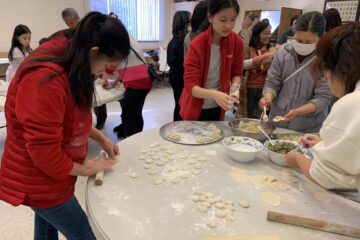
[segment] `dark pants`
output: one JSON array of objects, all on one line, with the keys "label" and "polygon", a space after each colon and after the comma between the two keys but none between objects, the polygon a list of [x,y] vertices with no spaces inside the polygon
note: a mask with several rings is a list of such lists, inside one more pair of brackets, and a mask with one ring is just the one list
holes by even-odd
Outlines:
[{"label": "dark pants", "polygon": [[122,110],[121,118],[122,120],[122,125],[123,133],[124,137],[127,137],[142,131],[143,129],[144,123],[142,114],[142,110],[144,105],[145,99],[150,90],[151,89],[134,89],[128,88],[130,89],[126,89],[124,97],[120,102]]},{"label": "dark pants", "polygon": [[217,108],[206,109],[202,109],[199,119],[199,121],[219,121],[221,117],[221,108],[219,107],[215,107]]},{"label": "dark pants", "polygon": [[170,75],[169,74],[169,79],[171,86],[173,90],[174,97],[175,103],[175,107],[173,115],[173,121],[181,121],[182,119],[179,113],[180,111],[180,107],[179,102],[184,85],[184,81],[183,78],[173,77]]},{"label": "dark pants", "polygon": [[58,240],[58,231],[60,231],[67,239],[72,240],[91,240],[96,239],[89,224],[88,219],[85,213],[82,209],[77,200],[75,195],[66,202],[58,206],[51,208],[32,208],[35,213],[34,236],[35,240]]},{"label": "dark pants", "polygon": [[248,118],[252,118],[259,119],[261,115],[262,111],[259,106],[259,102],[262,97],[262,93],[263,89],[261,88],[248,88],[247,91],[247,109],[248,113],[247,114]]},{"label": "dark pants", "polygon": [[104,104],[98,107],[94,107],[94,112],[96,116],[97,120],[96,124],[96,128],[101,129],[104,125],[106,121],[107,117],[107,109],[106,104]]}]

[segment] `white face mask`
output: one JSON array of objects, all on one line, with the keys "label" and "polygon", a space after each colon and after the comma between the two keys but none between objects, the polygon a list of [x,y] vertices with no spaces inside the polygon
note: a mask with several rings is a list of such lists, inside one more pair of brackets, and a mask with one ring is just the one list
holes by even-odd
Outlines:
[{"label": "white face mask", "polygon": [[295,49],[296,53],[302,56],[306,56],[311,54],[315,49],[316,47],[316,43],[311,44],[307,44],[299,43],[298,41],[294,40],[293,43],[294,51]]}]

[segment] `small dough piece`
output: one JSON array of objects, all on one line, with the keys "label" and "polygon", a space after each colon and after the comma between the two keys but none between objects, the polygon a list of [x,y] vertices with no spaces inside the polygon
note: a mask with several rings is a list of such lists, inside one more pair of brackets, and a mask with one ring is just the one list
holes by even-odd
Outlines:
[{"label": "small dough piece", "polygon": [[207,200],[209,203],[214,204],[216,203],[216,201],[213,197],[209,197]]},{"label": "small dough piece", "polygon": [[199,170],[202,168],[200,164],[195,164],[193,167],[194,169]]},{"label": "small dough piece", "polygon": [[180,135],[173,131],[169,131],[165,133],[165,137],[169,139],[170,141],[179,142],[181,139],[181,135]]},{"label": "small dough piece", "polygon": [[273,118],[273,122],[277,122],[284,121],[285,118],[281,116],[276,116]]},{"label": "small dough piece", "polygon": [[200,156],[198,154],[190,154],[190,158],[196,159]]},{"label": "small dough piece", "polygon": [[155,160],[159,160],[161,158],[157,155],[155,155],[151,157],[153,158],[151,159]]},{"label": "small dough piece", "polygon": [[156,144],[152,144],[148,147],[152,148],[156,148],[157,147]]},{"label": "small dough piece", "polygon": [[199,196],[200,195],[193,195],[191,198],[192,201],[195,202],[199,202],[200,201]]},{"label": "small dough piece", "polygon": [[156,185],[159,185],[163,183],[162,179],[158,179],[153,182],[155,186]]},{"label": "small dough piece", "polygon": [[200,195],[199,200],[202,202],[206,202],[207,200],[206,196],[204,195]]},{"label": "small dough piece", "polygon": [[172,181],[170,182],[175,183],[179,183],[181,181],[180,178],[176,177],[170,180]]},{"label": "small dough piece", "polygon": [[144,155],[139,155],[138,158],[138,160],[145,160],[146,158],[146,156]]},{"label": "small dough piece", "polygon": [[236,210],[234,205],[225,205],[225,208],[231,210],[231,211],[235,211]]},{"label": "small dough piece", "polygon": [[114,161],[115,159],[116,164],[122,164],[124,161],[121,155],[119,153],[117,156],[116,154]]},{"label": "small dough piece", "polygon": [[145,163],[150,164],[154,163],[153,162],[153,160],[151,159],[147,159],[146,158]]},{"label": "small dough piece", "polygon": [[211,228],[216,228],[217,227],[217,223],[215,219],[207,219],[205,222],[206,225]]},{"label": "small dough piece", "polygon": [[218,210],[216,213],[216,217],[221,218],[225,218],[223,217],[227,216],[227,213],[223,210]]},{"label": "small dough piece", "polygon": [[140,152],[143,154],[146,154],[147,152],[147,150],[146,149],[142,149]]},{"label": "small dough piece", "polygon": [[206,207],[209,208],[211,207],[211,204],[209,202],[205,201],[206,202],[203,202],[200,204]]},{"label": "small dough piece", "polygon": [[163,161],[159,161],[155,164],[158,166],[164,166],[165,164],[165,162]]},{"label": "small dough piece", "polygon": [[235,203],[231,201],[226,200],[225,199],[224,204],[229,205],[230,205],[234,206],[235,204]]},{"label": "small dough piece", "polygon": [[130,172],[128,176],[131,178],[136,178],[140,175],[139,174],[135,172],[131,172],[131,174]]},{"label": "small dough piece", "polygon": [[173,155],[174,153],[174,151],[172,150],[167,150],[166,153],[170,155]]},{"label": "small dough piece", "polygon": [[215,203],[215,207],[219,209],[224,209],[225,207],[226,206],[222,203],[220,202],[216,202],[218,203]]},{"label": "small dough piece", "polygon": [[201,212],[205,212],[203,213],[207,212],[208,208],[206,206],[200,205],[196,208]]},{"label": "small dough piece", "polygon": [[195,169],[191,170],[191,173],[194,175],[199,175],[200,173],[200,171]]},{"label": "small dough piece", "polygon": [[214,156],[218,153],[214,150],[206,150],[205,149],[204,154],[210,156]]},{"label": "small dough piece", "polygon": [[241,206],[243,208],[249,208],[250,206],[250,204],[246,201],[242,200],[241,202],[240,200],[239,206]]},{"label": "small dough piece", "polygon": [[274,193],[268,192],[263,192],[262,194],[262,198],[263,202],[267,203],[268,205],[275,206],[279,206],[281,204],[281,200],[280,196]]},{"label": "small dough piece", "polygon": [[151,168],[151,164],[144,164],[144,169],[150,169]]},{"label": "small dough piece", "polygon": [[157,173],[158,172],[154,169],[150,169],[147,171],[148,175],[156,175]]},{"label": "small dough piece", "polygon": [[219,202],[223,201],[222,200],[221,196],[216,196],[215,198],[214,196],[215,203]]}]

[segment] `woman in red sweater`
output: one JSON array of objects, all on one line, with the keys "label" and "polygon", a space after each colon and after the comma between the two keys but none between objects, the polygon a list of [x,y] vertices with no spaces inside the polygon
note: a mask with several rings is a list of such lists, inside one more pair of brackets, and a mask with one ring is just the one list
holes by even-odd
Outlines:
[{"label": "woman in red sweater", "polygon": [[118,147],[99,131],[92,127],[92,119],[91,110],[94,93],[94,75],[104,70],[107,66],[119,64],[129,53],[130,46],[128,33],[120,21],[100,13],[94,12],[88,14],[74,30],[67,30],[37,48],[21,65],[9,86],[5,108],[5,114],[7,122],[7,136],[0,171],[0,199],[15,206],[22,204],[31,207],[35,214],[35,239],[58,239],[58,230],[68,239],[95,239],[86,216],[74,195],[74,188],[77,176],[89,176],[110,168],[114,165],[114,161],[100,161],[96,159],[90,159],[84,162],[87,152],[88,136],[97,141],[113,160],[119,152]]},{"label": "woman in red sweater", "polygon": [[202,121],[223,119],[225,111],[230,110],[231,106],[239,96],[239,92],[243,61],[243,42],[238,34],[234,33],[233,30],[240,9],[237,0],[209,0],[208,20],[210,24],[207,30],[200,34],[191,42],[184,64],[185,69],[184,78],[184,89],[181,96],[180,103],[180,115],[185,120],[198,120]]}]

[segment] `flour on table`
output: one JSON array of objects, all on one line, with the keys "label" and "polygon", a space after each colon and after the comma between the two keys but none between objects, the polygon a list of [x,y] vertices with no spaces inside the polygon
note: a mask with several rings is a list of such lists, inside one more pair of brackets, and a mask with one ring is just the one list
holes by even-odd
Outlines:
[{"label": "flour on table", "polygon": [[268,205],[275,206],[279,206],[281,204],[281,200],[280,196],[274,193],[268,192],[263,192],[262,194],[262,198],[263,202],[267,203]]}]

